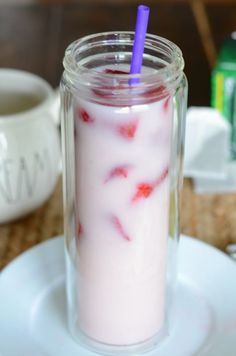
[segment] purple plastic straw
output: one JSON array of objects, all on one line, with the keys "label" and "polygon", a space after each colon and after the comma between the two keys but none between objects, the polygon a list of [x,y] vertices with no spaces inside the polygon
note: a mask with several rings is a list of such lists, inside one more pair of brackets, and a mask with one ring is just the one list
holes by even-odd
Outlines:
[{"label": "purple plastic straw", "polygon": [[[145,40],[147,30],[149,15],[150,10],[148,6],[143,5],[139,5],[137,10],[137,14],[135,32],[133,49],[131,62],[130,73],[131,74],[139,74],[141,71],[143,56]],[[133,84],[138,82],[138,78],[134,78],[130,80],[130,83]]]}]

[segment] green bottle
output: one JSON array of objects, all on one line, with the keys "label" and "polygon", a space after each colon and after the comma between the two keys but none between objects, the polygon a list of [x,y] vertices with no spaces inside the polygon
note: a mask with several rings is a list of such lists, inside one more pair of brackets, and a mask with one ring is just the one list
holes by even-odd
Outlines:
[{"label": "green bottle", "polygon": [[236,32],[232,32],[230,36],[226,38],[220,50],[216,65],[212,73],[212,90],[211,105],[219,111],[220,111],[225,118],[230,123],[232,132],[231,137],[231,158],[236,160]]}]

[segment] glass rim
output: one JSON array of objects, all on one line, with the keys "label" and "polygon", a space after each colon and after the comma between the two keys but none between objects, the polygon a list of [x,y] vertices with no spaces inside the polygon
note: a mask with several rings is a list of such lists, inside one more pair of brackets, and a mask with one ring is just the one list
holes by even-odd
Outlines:
[{"label": "glass rim", "polygon": [[[156,76],[160,77],[165,75],[165,73],[175,73],[181,73],[184,68],[184,61],[182,52],[176,44],[169,40],[163,37],[148,33],[147,33],[145,42],[144,53],[146,48],[150,48],[158,50],[158,46],[162,46],[169,52],[170,62],[165,64],[166,65],[156,71],[156,73],[143,73],[133,74],[127,73],[121,74],[115,73],[108,73],[100,72],[93,68],[88,68],[84,65],[76,61],[76,55],[79,49],[82,51],[90,42],[97,45],[100,43],[102,45],[107,45],[109,41],[116,41],[116,45],[128,39],[124,37],[122,41],[122,36],[130,36],[130,40],[135,35],[134,31],[107,31],[84,36],[74,41],[66,48],[63,63],[66,73],[69,73],[73,77],[77,76],[78,74],[87,72],[92,76],[98,75],[108,79],[116,77],[118,79],[137,78],[140,80],[147,79],[156,75]],[[96,39],[100,40],[96,42],[91,42]],[[108,36],[113,36],[113,38],[108,38]]]}]

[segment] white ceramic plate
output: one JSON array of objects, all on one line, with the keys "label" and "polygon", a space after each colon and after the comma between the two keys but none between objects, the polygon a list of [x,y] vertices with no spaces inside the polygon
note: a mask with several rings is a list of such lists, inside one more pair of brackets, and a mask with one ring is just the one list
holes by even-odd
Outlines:
[{"label": "white ceramic plate", "polygon": [[[63,238],[59,237],[43,243],[27,251],[16,259],[4,269],[0,275],[0,350],[1,356],[94,356],[95,354],[74,342],[67,330],[65,304],[64,282],[65,278],[64,265]],[[179,260],[179,272],[178,285],[170,330],[170,336],[154,351],[144,354],[148,356],[236,356],[236,264],[225,255],[216,249],[194,239],[182,236],[180,241]]]}]

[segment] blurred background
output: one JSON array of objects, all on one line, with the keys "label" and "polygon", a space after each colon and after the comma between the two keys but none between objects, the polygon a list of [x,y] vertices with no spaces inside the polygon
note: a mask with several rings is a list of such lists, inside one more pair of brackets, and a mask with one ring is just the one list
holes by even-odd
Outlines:
[{"label": "blurred background", "polygon": [[[0,69],[4,67],[22,69],[36,74],[46,79],[54,88],[58,87],[63,69],[62,62],[66,47],[73,41],[82,36],[96,32],[120,30],[134,30],[137,5],[142,1],[135,0],[0,0]],[[210,106],[211,86],[211,74],[216,62],[222,43],[228,35],[236,30],[236,0],[150,0],[142,2],[151,7],[149,26],[148,32],[165,37],[176,43],[182,49],[186,65],[185,70],[189,83],[189,106]],[[225,251],[230,244],[236,244],[236,172],[234,177],[232,189],[220,193],[211,188],[211,194],[196,194],[192,179],[184,179],[181,224],[181,233],[196,237]],[[61,189],[61,178],[58,183],[52,196],[45,204],[30,215],[18,221],[0,226],[0,268],[4,266],[20,253],[39,242],[50,238],[63,232],[63,219]],[[222,123],[212,118],[210,126],[205,124],[203,115],[196,114],[199,118],[198,123],[204,126],[202,131],[205,135],[202,140],[196,140],[194,125],[186,153],[191,153],[192,141],[206,142],[199,149],[198,164],[204,163],[206,167],[214,163],[216,167],[220,156],[224,155],[219,138],[225,140]],[[234,81],[236,89],[236,70],[235,68]],[[206,155],[208,151],[213,153],[214,161],[211,155]],[[218,136],[217,129],[221,130]],[[187,121],[191,123],[190,116]],[[212,181],[207,187],[212,186]]]},{"label": "blurred background", "polygon": [[[0,0],[0,67],[7,67],[23,69],[38,74],[50,82],[54,87],[58,86],[62,70],[62,59],[66,46],[74,40],[84,35],[96,32],[115,30],[133,30],[135,25],[136,7],[140,1],[132,0]],[[231,32],[236,30],[236,0],[150,0],[144,3],[151,6],[149,32],[163,36],[173,41],[180,46],[183,52],[186,64],[185,70],[190,84],[189,95],[189,105],[210,105],[210,74],[216,60],[219,49],[225,37]]]}]

